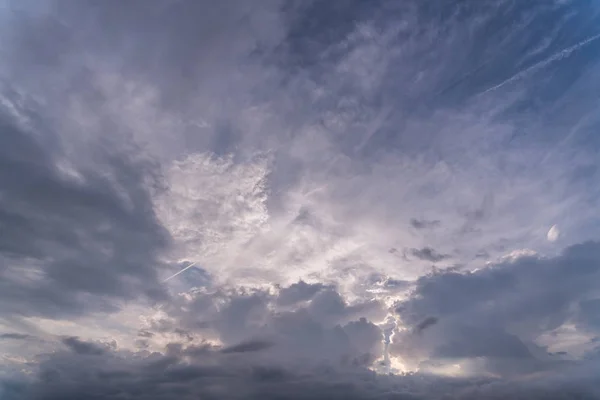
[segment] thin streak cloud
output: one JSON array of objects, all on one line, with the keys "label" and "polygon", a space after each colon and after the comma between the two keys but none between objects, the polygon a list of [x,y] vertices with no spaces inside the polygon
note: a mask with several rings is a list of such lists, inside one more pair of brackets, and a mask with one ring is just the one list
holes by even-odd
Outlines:
[{"label": "thin streak cloud", "polygon": [[540,61],[521,71],[509,78],[496,85],[489,88],[482,92],[481,95],[494,91],[517,80],[524,78],[529,74],[550,64],[570,56],[574,52],[594,41],[600,38],[600,34],[597,34],[585,39],[574,45],[564,49],[541,61]]}]

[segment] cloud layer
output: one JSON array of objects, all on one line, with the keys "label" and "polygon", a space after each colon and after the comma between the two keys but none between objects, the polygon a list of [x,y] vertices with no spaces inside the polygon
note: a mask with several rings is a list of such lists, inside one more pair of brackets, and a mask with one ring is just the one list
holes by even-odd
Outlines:
[{"label": "cloud layer", "polygon": [[433,4],[416,1],[238,1],[49,1],[0,1],[0,365],[0,397],[9,399],[128,398],[433,398],[593,398],[598,395],[600,249],[597,208],[599,188],[597,124],[600,9],[591,1],[473,3],[462,1]]}]

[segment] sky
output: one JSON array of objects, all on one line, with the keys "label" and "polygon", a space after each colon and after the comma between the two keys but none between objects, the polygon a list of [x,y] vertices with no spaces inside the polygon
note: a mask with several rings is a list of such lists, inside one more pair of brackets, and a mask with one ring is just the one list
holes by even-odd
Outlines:
[{"label": "sky", "polygon": [[600,126],[600,3],[594,0],[516,1],[418,0],[130,0],[0,0],[0,399],[6,400],[97,399],[198,399],[600,399],[600,137],[595,133]]}]

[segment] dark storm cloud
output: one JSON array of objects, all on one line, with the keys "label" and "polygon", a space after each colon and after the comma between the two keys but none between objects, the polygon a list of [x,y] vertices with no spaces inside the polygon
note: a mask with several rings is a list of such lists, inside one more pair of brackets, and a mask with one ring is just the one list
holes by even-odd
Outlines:
[{"label": "dark storm cloud", "polygon": [[536,256],[526,256],[471,272],[438,272],[419,278],[413,295],[407,300],[400,303],[396,309],[404,322],[417,328],[427,316],[436,315],[441,321],[424,331],[422,338],[405,337],[394,344],[399,351],[406,346],[421,350],[435,358],[467,358],[482,357],[490,359],[511,358],[513,362],[497,371],[503,374],[515,368],[523,358],[536,359],[540,363],[530,364],[532,368],[544,368],[546,351],[532,342],[539,335],[550,332],[568,321],[575,322],[581,331],[598,334],[597,313],[592,311],[597,286],[600,282],[600,243],[589,242],[569,247],[559,256],[552,258],[543,258]]},{"label": "dark storm cloud", "polygon": [[156,256],[167,243],[167,235],[156,220],[151,203],[148,182],[157,179],[152,164],[136,160],[135,153],[124,148],[98,147],[95,152],[96,163],[93,168],[74,168],[77,175],[71,175],[59,166],[64,156],[60,150],[61,142],[54,142],[52,147],[42,142],[50,136],[22,128],[14,116],[0,111],[0,130],[4,144],[0,150],[0,230],[5,233],[0,236],[0,308],[4,313],[53,317],[89,312],[100,309],[109,310],[114,309],[111,299],[127,299],[143,294],[156,299],[163,296],[155,274]]},{"label": "dark storm cloud", "polygon": [[425,247],[420,249],[413,248],[409,250],[410,254],[422,260],[434,262],[438,262],[451,257],[447,254],[443,254],[436,252],[433,248],[429,247]]},{"label": "dark storm cloud", "polygon": [[[233,359],[212,351],[202,351],[198,357],[193,349],[181,349],[165,356],[157,354],[146,355],[140,354],[131,355],[115,353],[98,356],[93,363],[86,362],[85,358],[78,354],[57,353],[41,364],[39,378],[33,384],[24,386],[15,382],[5,383],[5,392],[10,396],[12,390],[15,399],[69,399],[93,397],[100,400],[118,397],[133,399],[167,399],[175,395],[179,398],[221,398],[236,399],[259,398],[342,398],[372,398],[363,385],[376,384],[377,378],[363,370],[353,370],[353,380],[349,380],[335,368],[325,366],[290,370],[285,366],[257,364],[247,357]],[[380,389],[374,389],[377,394],[386,393]]]},{"label": "dark storm cloud", "polygon": [[[577,369],[568,371],[561,380],[556,375],[523,381],[507,381],[487,379],[447,379],[430,375],[412,374],[401,376],[378,375],[359,366],[343,368],[325,364],[290,365],[285,363],[266,363],[255,360],[252,355],[239,354],[235,359],[208,348],[171,346],[166,355],[144,352],[135,353],[112,351],[95,356],[93,363],[85,354],[58,352],[47,355],[40,365],[37,377],[29,380],[13,378],[2,381],[3,398],[9,400],[39,400],[92,398],[100,400],[118,398],[155,400],[172,398],[235,399],[383,399],[462,400],[516,398],[541,399],[563,399],[594,398],[600,385],[587,374]],[[591,362],[586,368],[597,367]]]}]

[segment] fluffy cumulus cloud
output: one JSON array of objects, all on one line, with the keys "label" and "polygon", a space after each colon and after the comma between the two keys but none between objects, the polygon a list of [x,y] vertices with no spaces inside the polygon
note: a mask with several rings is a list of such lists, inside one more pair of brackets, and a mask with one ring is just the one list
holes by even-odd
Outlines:
[{"label": "fluffy cumulus cloud", "polygon": [[600,261],[598,137],[600,10],[594,1],[496,2],[345,1],[243,0],[18,1],[0,2],[0,398],[10,400],[91,399],[475,399],[600,399]]}]

